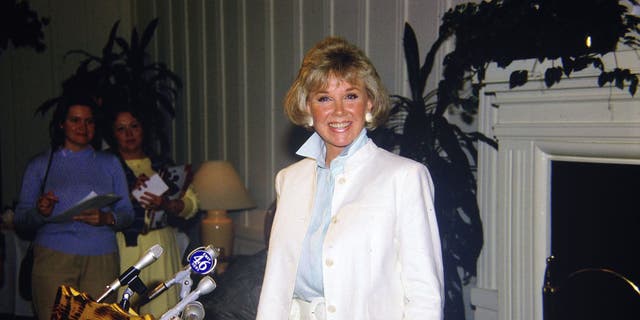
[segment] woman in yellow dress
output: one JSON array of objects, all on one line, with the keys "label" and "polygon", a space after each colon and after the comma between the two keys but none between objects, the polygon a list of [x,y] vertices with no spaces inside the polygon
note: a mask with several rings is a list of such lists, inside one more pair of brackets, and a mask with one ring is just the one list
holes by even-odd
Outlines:
[{"label": "woman in yellow dress", "polygon": [[[138,200],[131,198],[136,213],[134,222],[131,227],[117,234],[117,239],[121,257],[120,262],[122,272],[136,263],[146,250],[156,244],[163,247],[164,253],[158,260],[141,271],[139,277],[150,291],[159,283],[168,279],[182,268],[181,263],[184,248],[179,247],[177,237],[178,231],[167,222],[172,218],[189,219],[195,215],[198,205],[196,196],[189,183],[183,190],[174,190],[170,187],[168,191],[161,195],[145,192]],[[165,157],[159,156],[152,152],[150,138],[145,136],[144,118],[140,116],[132,109],[121,109],[113,114],[111,121],[113,135],[108,139],[114,152],[119,156],[123,163],[130,189],[132,191],[145,184],[151,176],[157,173],[166,173],[166,169],[174,165],[173,161]],[[175,286],[138,308],[139,314],[150,314],[158,318],[178,302],[179,286]],[[131,305],[136,308],[137,302],[141,301],[138,296],[138,300],[132,300]],[[168,185],[174,185],[171,181],[165,179]],[[119,297],[123,296],[122,288]]]}]

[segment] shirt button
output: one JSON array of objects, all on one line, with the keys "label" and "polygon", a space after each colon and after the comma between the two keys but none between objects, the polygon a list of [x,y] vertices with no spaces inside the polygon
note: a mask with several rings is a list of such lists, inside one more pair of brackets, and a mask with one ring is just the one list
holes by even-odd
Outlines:
[{"label": "shirt button", "polygon": [[333,265],[333,260],[331,259],[326,259],[325,263],[327,267],[328,265],[329,267]]},{"label": "shirt button", "polygon": [[339,177],[338,183],[340,184],[344,184],[346,181],[347,180],[343,177],[341,177],[340,179]]},{"label": "shirt button", "polygon": [[335,224],[335,223],[339,222],[338,221],[337,217],[333,216],[335,217],[332,217],[331,222]]},{"label": "shirt button", "polygon": [[330,305],[327,307],[327,311],[330,313],[335,313],[336,311],[336,307],[334,305]]}]

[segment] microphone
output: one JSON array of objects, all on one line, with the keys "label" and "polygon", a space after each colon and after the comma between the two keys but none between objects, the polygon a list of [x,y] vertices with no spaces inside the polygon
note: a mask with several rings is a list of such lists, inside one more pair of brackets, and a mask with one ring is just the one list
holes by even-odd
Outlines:
[{"label": "microphone", "polygon": [[146,288],[138,276],[141,270],[157,260],[162,254],[164,250],[160,245],[156,244],[147,250],[143,256],[138,262],[128,269],[110,284],[107,286],[107,290],[95,302],[100,302],[105,299],[108,295],[117,290],[120,286],[127,285],[131,285],[133,290],[139,293],[146,291]]},{"label": "microphone", "polygon": [[198,301],[194,301],[188,304],[187,304],[182,313],[181,318],[183,320],[203,320],[205,315],[205,311],[202,303]]},{"label": "microphone", "polygon": [[189,264],[185,266],[182,270],[177,272],[172,278],[161,283],[148,295],[146,300],[149,301],[153,299],[165,291],[171,286],[180,283],[184,285],[180,295],[183,299],[191,288],[191,273],[193,272],[204,275],[210,273],[215,270],[219,253],[219,251],[209,244],[207,247],[199,247],[193,250],[188,256]]},{"label": "microphone", "polygon": [[191,292],[183,299],[171,309],[166,312],[162,316],[159,320],[169,320],[173,318],[178,316],[186,306],[198,299],[202,295],[207,294],[211,292],[216,288],[216,284],[214,280],[209,276],[204,276],[200,281],[196,289]]}]

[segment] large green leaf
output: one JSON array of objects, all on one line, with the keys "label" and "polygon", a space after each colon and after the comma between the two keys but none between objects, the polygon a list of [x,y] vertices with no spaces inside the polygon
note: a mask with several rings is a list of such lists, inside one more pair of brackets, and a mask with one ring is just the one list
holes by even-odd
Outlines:
[{"label": "large green leaf", "polygon": [[[156,138],[162,147],[158,151],[163,153],[168,152],[169,142],[165,122],[165,117],[175,117],[175,108],[179,90],[182,85],[180,78],[163,63],[150,61],[150,54],[146,51],[152,39],[159,22],[156,17],[147,25],[140,37],[136,28],[132,29],[130,39],[126,39],[118,36],[119,21],[115,22],[110,30],[108,39],[102,50],[102,56],[95,55],[83,50],[70,50],[67,55],[81,55],[84,59],[80,61],[75,73],[64,81],[61,96],[81,92],[90,94],[103,104],[102,110],[109,112],[113,111],[112,107],[122,105],[128,105],[139,110],[151,125],[148,134]],[[58,97],[46,101],[35,111],[44,114],[51,108],[57,107]]]}]

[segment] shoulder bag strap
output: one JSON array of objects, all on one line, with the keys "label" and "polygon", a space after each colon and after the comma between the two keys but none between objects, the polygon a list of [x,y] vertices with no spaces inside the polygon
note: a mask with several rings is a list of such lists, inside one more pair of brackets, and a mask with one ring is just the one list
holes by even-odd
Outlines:
[{"label": "shoulder bag strap", "polygon": [[52,146],[51,149],[48,160],[47,167],[45,173],[44,178],[41,185],[40,190],[40,191],[41,196],[44,192],[45,186],[48,176],[51,165],[54,152],[54,148]]}]

